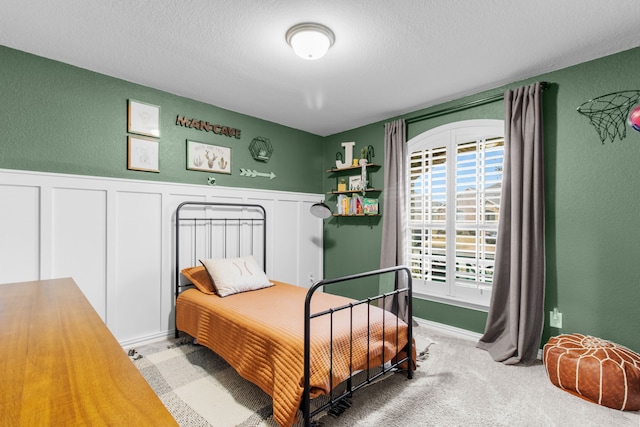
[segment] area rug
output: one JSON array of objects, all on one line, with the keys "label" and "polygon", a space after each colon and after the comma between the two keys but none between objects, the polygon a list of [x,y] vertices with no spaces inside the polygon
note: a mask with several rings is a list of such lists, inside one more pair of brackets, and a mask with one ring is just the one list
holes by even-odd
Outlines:
[{"label": "area rug", "polygon": [[[193,343],[191,339],[183,339],[174,343],[170,343],[160,350],[158,344],[136,350],[129,350],[129,356],[180,426],[227,427],[279,427],[273,418],[271,397],[265,393],[258,387],[244,379],[219,356],[207,348]],[[397,376],[407,381],[406,373],[390,373],[379,379],[376,383],[387,381],[389,377]],[[316,421],[337,417],[326,412],[313,417]],[[316,405],[326,403],[325,397],[313,400]],[[425,350],[418,354],[420,360],[424,360],[428,355]],[[300,421],[295,427],[303,426],[300,412]],[[343,408],[333,412],[344,412]]]},{"label": "area rug", "polygon": [[[321,414],[315,418],[322,427],[373,426],[396,427],[419,426],[521,426],[527,427],[580,426],[601,426],[640,427],[640,412],[622,412],[582,400],[553,386],[540,362],[528,367],[504,365],[493,361],[487,353],[474,347],[476,342],[419,326],[415,331],[418,349],[425,349],[412,380],[408,380],[404,374],[395,374],[355,392],[351,406],[337,417]],[[184,341],[164,343],[162,348],[143,347],[130,352],[131,359],[181,426],[246,427],[278,427],[272,417],[271,398],[257,387],[239,376],[225,361],[210,350]]]},{"label": "area rug", "polygon": [[248,427],[255,426],[278,426],[272,418],[272,402],[270,397],[259,388],[241,377],[225,361],[210,350],[202,346],[183,343],[165,350],[147,355],[129,352],[137,367],[180,426],[201,426],[205,427],[238,426]]}]

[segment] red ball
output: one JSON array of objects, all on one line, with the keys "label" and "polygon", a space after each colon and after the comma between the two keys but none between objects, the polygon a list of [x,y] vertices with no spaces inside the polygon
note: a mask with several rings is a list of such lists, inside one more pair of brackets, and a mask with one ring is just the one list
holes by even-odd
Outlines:
[{"label": "red ball", "polygon": [[628,119],[630,125],[634,130],[639,131],[640,131],[640,105],[637,105],[639,106],[634,107],[629,114]]}]

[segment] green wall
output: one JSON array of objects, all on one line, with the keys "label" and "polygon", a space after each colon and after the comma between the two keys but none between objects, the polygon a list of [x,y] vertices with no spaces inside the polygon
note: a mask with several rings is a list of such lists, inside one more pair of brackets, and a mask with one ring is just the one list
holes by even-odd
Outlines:
[{"label": "green wall", "polygon": [[[206,185],[208,176],[215,176],[217,185],[315,193],[321,192],[322,154],[322,137],[160,91],[0,46],[0,127],[2,131],[0,146],[0,168],[40,171]],[[127,99],[132,99],[160,106],[160,173],[153,173],[127,170]],[[231,148],[232,174],[223,174],[186,170],[186,139]],[[240,139],[175,125],[177,114],[242,130]],[[268,163],[254,161],[248,149],[251,140],[258,136],[269,138],[275,150]],[[240,177],[240,167],[275,173],[276,179]]]},{"label": "green wall", "polygon": [[[545,81],[552,84],[544,93],[546,221],[546,278],[545,309],[546,319],[542,344],[552,335],[575,332],[602,337],[640,352],[640,228],[637,223],[640,218],[640,176],[637,169],[640,162],[640,134],[628,128],[626,139],[602,144],[596,131],[586,118],[576,112],[577,107],[587,100],[616,91],[640,89],[640,47],[489,91],[394,118],[408,118],[498,93],[536,81]],[[331,218],[325,222],[325,278],[377,268],[379,264],[381,222],[370,227],[361,218],[352,220]],[[486,322],[486,313],[423,300],[417,300],[413,311],[418,317],[482,333]],[[341,142],[356,141],[356,147],[372,144],[376,151],[375,163],[383,163],[384,121],[327,137],[324,148],[324,168],[328,169],[334,165],[336,152],[341,150]],[[497,102],[408,125],[408,138],[440,125],[461,120],[486,118],[504,119],[503,102]],[[563,315],[563,329],[548,327],[549,311],[556,306]],[[335,186],[335,181],[326,174],[324,184],[325,193]],[[383,169],[377,172],[378,185],[382,185]],[[343,290],[347,296],[353,291]]]},{"label": "green wall", "polygon": [[[336,179],[323,171],[334,166],[336,152],[341,151],[341,142],[355,141],[357,151],[366,144],[375,147],[375,163],[383,163],[383,121],[324,138],[294,129],[0,46],[0,168],[54,172],[205,185],[208,176],[216,176],[217,185],[319,193],[334,189]],[[640,209],[638,164],[640,159],[640,133],[629,130],[625,140],[601,144],[594,128],[575,109],[590,98],[621,90],[640,89],[640,49],[635,49],[520,82],[402,116],[406,118],[491,95],[538,80],[552,83],[544,94],[547,264],[546,313],[555,306],[563,313],[563,329],[545,327],[543,341],[559,333],[579,332],[609,339],[640,352],[640,261],[640,233],[637,222]],[[381,219],[354,218],[331,218],[325,221],[325,278],[379,268]],[[160,174],[126,170],[126,105],[129,98],[161,106]],[[232,175],[188,171],[185,167],[186,139],[232,147]],[[416,299],[415,314],[419,317],[477,332],[483,331],[487,313]],[[448,122],[478,118],[504,118],[502,101],[409,125],[409,137]],[[176,126],[175,117],[179,114],[242,129],[241,140]],[[272,159],[267,164],[253,161],[247,148],[254,136],[269,137],[275,149]],[[240,177],[240,166],[277,174],[277,179]],[[383,168],[372,173],[374,186],[383,187]],[[360,290],[338,289],[339,293],[359,295]],[[327,195],[327,203],[333,207],[336,199]]]}]

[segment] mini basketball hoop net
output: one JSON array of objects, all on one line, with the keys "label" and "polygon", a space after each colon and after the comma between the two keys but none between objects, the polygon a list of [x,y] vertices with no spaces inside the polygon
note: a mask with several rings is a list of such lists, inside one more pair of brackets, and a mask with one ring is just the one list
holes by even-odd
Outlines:
[{"label": "mini basketball hoop net", "polygon": [[578,107],[577,111],[581,114],[587,117],[598,133],[602,144],[609,138],[613,143],[616,137],[621,140],[626,137],[626,132],[627,118],[630,110],[640,99],[640,90],[617,92],[605,95],[589,100]]}]

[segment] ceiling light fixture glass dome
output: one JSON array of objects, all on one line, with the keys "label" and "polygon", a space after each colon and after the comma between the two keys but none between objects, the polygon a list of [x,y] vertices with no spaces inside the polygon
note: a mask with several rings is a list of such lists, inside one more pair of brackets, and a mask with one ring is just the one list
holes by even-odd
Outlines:
[{"label": "ceiling light fixture glass dome", "polygon": [[328,50],[335,42],[335,35],[329,28],[323,25],[315,23],[301,23],[290,28],[286,33],[285,37],[287,42],[298,56],[307,60],[315,60],[320,58],[325,55]]}]

